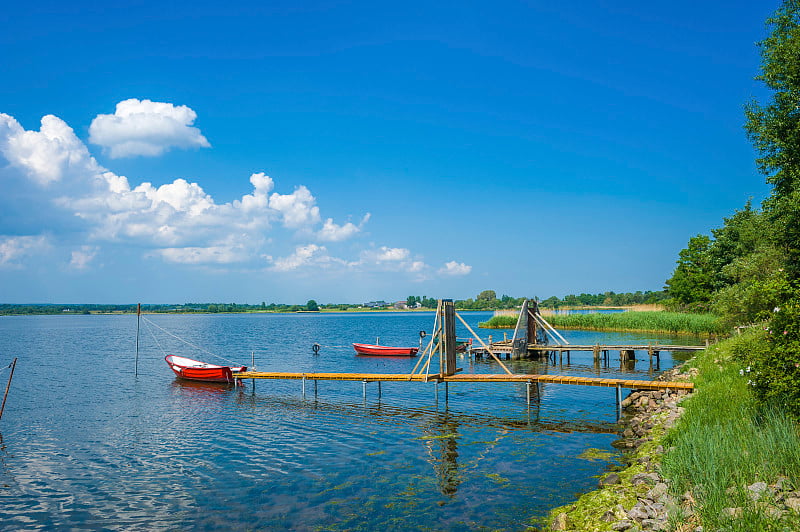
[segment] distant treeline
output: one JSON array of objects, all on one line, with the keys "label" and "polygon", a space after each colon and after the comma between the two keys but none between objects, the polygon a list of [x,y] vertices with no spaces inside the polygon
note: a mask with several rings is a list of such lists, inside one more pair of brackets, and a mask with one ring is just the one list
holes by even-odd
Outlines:
[{"label": "distant treeline", "polygon": [[[325,310],[332,311],[348,311],[370,309],[377,310],[417,308],[426,309],[436,309],[437,300],[426,296],[410,296],[404,301],[389,303],[382,301],[375,301],[361,304],[341,303],[317,304],[313,299],[304,304],[263,303],[258,304],[214,303],[156,304],[142,304],[142,311],[150,313],[233,313],[256,312],[295,312]],[[666,292],[638,291],[634,293],[623,293],[607,292],[596,294],[567,295],[563,298],[552,297],[540,302],[541,307],[552,308],[587,306],[622,306],[659,303],[667,297]],[[105,313],[136,313],[137,304],[0,304],[0,315],[55,315]],[[484,290],[475,299],[455,300],[455,306],[461,310],[490,310],[518,308],[525,299],[536,299],[523,297],[517,298],[505,295],[498,298],[493,290]]]}]

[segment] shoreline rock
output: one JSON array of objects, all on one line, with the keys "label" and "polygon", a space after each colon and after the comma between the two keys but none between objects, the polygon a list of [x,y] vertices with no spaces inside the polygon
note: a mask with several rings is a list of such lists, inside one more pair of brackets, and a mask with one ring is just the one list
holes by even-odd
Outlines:
[{"label": "shoreline rock", "polygon": [[[677,514],[679,510],[687,517],[687,524],[693,520],[691,507],[694,501],[689,493],[677,501],[669,492],[669,482],[659,474],[658,465],[665,451],[660,442],[666,432],[677,422],[684,410],[679,404],[690,394],[685,390],[651,391],[636,390],[622,401],[621,438],[612,444],[624,452],[623,460],[628,464],[623,470],[606,473],[599,481],[599,489],[582,495],[576,503],[552,510],[548,523],[548,530],[580,530],[655,531],[668,529],[670,513]],[[681,366],[664,372],[657,380],[681,381],[696,375],[696,370],[692,369],[683,374]],[[696,526],[691,526],[688,530],[694,530]]]}]

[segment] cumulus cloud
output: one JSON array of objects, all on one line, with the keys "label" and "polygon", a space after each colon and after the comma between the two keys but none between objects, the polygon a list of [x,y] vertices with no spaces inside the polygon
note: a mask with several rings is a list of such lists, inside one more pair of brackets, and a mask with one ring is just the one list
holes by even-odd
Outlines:
[{"label": "cumulus cloud", "polygon": [[331,218],[326,219],[321,230],[317,234],[317,238],[322,241],[338,242],[339,241],[345,240],[360,232],[363,226],[370,218],[370,213],[367,213],[358,226],[350,222],[343,225],[336,225]]},{"label": "cumulus cloud", "polygon": [[85,146],[64,121],[52,115],[42,117],[39,131],[27,131],[10,115],[0,113],[0,152],[11,165],[22,170],[28,177],[40,185],[48,185],[76,172],[94,174],[100,172],[101,168],[90,155]]},{"label": "cumulus cloud", "polygon": [[[266,246],[276,240],[268,233],[283,229],[312,240],[323,242],[341,242],[358,234],[369,219],[368,213],[357,226],[350,222],[338,224],[328,217],[323,223],[314,195],[304,186],[299,186],[290,194],[276,193],[274,180],[262,171],[249,176],[251,190],[239,198],[227,203],[219,203],[198,184],[180,178],[160,185],[146,182],[133,186],[125,176],[115,174],[98,164],[70,127],[56,116],[43,117],[40,131],[27,131],[11,116],[0,113],[0,160],[7,159],[10,168],[19,170],[6,175],[27,178],[26,183],[40,191],[41,206],[59,206],[51,212],[83,221],[79,230],[85,231],[91,245],[75,251],[70,264],[75,269],[87,268],[99,251],[98,244],[105,241],[132,244],[141,248],[146,256],[157,257],[167,262],[189,264],[228,264],[252,262],[265,255]],[[274,269],[286,271],[309,264],[347,267],[347,261],[329,256],[323,246],[312,244],[295,249],[288,257],[274,261]],[[0,264],[14,264],[18,257],[34,248],[34,240],[1,239]],[[412,269],[409,250],[383,247],[369,257],[373,264],[407,262]],[[365,265],[361,259],[352,264]]]},{"label": "cumulus cloud", "polygon": [[330,260],[327,254],[327,249],[323,246],[319,246],[315,244],[309,244],[304,246],[298,246],[292,254],[286,257],[274,259],[272,269],[281,272],[291,271],[315,263],[326,262]]},{"label": "cumulus cloud", "polygon": [[132,98],[118,103],[114,114],[100,114],[92,122],[89,129],[89,141],[109,150],[109,155],[113,158],[140,156],[157,156],[173,148],[186,148],[209,147],[209,143],[198,128],[192,126],[197,117],[195,111],[184,105],[176,106],[170,103],[152,101],[147,99],[143,100]]},{"label": "cumulus cloud", "polygon": [[17,268],[22,266],[22,262],[28,257],[41,253],[49,249],[51,245],[48,238],[44,236],[0,236],[0,267],[4,267]]},{"label": "cumulus cloud", "polygon": [[98,247],[94,246],[84,245],[79,249],[71,252],[71,259],[69,265],[70,268],[77,270],[87,270],[89,265],[94,259],[98,252]]},{"label": "cumulus cloud", "polygon": [[442,275],[457,276],[466,275],[470,273],[473,267],[462,263],[454,261],[446,262],[443,267],[438,270],[438,273]]},{"label": "cumulus cloud", "polygon": [[301,185],[291,194],[282,195],[278,193],[274,193],[270,196],[269,203],[269,207],[280,213],[284,226],[291,228],[299,228],[312,225],[320,221],[319,209],[315,204],[316,200],[311,193],[306,187]]}]

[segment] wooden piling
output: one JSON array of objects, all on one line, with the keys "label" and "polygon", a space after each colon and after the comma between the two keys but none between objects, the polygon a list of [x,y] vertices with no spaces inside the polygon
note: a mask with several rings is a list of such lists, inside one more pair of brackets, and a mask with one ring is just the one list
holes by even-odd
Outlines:
[{"label": "wooden piling", "polygon": [[5,391],[2,404],[0,407],[0,420],[2,416],[6,402],[14,372],[17,361],[16,356],[11,363],[11,370],[8,382]]}]

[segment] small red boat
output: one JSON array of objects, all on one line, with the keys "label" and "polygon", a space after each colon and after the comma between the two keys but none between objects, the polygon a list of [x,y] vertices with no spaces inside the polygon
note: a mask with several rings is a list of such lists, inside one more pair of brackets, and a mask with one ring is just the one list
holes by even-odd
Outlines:
[{"label": "small red boat", "polygon": [[353,346],[358,355],[373,356],[402,356],[411,357],[416,356],[419,349],[416,347],[396,347],[366,344],[352,343]]},{"label": "small red boat", "polygon": [[164,358],[170,367],[178,377],[189,380],[209,382],[226,382],[230,383],[235,382],[231,373],[247,371],[247,367],[243,366],[237,367],[214,365],[183,357],[174,355],[169,355]]}]

